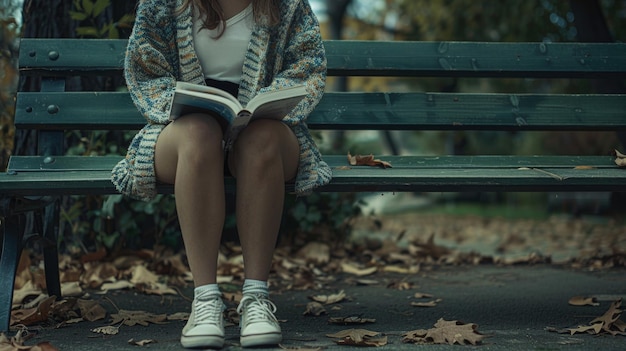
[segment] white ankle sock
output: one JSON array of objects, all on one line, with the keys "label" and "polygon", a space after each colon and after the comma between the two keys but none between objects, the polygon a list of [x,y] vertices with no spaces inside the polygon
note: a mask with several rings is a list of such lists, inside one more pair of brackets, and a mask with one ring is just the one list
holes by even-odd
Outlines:
[{"label": "white ankle sock", "polygon": [[195,286],[194,292],[194,296],[197,297],[203,297],[217,295],[221,295],[221,293],[217,284],[208,284],[196,287]]},{"label": "white ankle sock", "polygon": [[243,294],[261,294],[265,296],[269,296],[269,290],[267,281],[263,281],[250,279],[245,279],[242,290]]}]

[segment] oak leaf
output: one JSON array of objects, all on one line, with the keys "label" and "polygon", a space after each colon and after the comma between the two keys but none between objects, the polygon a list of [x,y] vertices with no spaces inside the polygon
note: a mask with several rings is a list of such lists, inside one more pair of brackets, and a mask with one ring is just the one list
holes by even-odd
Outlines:
[{"label": "oak leaf", "polygon": [[447,321],[443,319],[439,319],[435,324],[433,328],[426,330],[417,330],[411,331],[403,335],[403,342],[408,343],[422,343],[445,344],[457,344],[464,345],[468,344],[475,345],[479,344],[486,337],[477,331],[478,326],[475,324],[464,324],[458,321]]},{"label": "oak leaf", "polygon": [[605,334],[609,334],[614,336],[618,335],[622,335],[626,336],[626,322],[619,320],[623,311],[620,309],[622,300],[620,299],[614,301],[609,308],[603,315],[592,320],[586,325],[581,325],[574,328],[559,329],[552,327],[545,328],[549,331],[560,333],[568,333],[572,335],[580,333],[586,333],[596,335]]},{"label": "oak leaf", "polygon": [[112,320],[111,325],[122,323],[129,326],[133,326],[138,324],[143,326],[147,326],[151,323],[156,324],[162,324],[166,322],[167,316],[164,314],[157,315],[142,311],[119,310],[118,314],[111,314]]},{"label": "oak leaf", "polygon": [[375,331],[371,331],[364,329],[348,329],[332,334],[325,335],[330,338],[334,338],[336,343],[340,345],[365,346],[383,346],[387,344],[387,336]]},{"label": "oak leaf", "polygon": [[373,154],[368,155],[364,156],[360,155],[352,155],[349,152],[347,156],[349,164],[353,166],[372,166],[384,168],[392,168],[392,166],[389,162],[374,158]]}]

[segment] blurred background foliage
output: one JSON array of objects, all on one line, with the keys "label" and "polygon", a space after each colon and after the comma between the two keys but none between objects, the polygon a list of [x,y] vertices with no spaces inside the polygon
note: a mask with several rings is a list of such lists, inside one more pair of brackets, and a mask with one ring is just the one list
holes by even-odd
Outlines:
[{"label": "blurred background foliage", "polygon": [[[326,39],[457,41],[606,41],[623,40],[626,33],[626,0],[515,0],[503,1],[467,0],[310,0],[323,25],[323,34]],[[20,37],[127,38],[132,28],[136,1],[118,0],[2,0],[0,49],[2,69],[0,99],[0,167],[5,168],[10,153],[34,154],[36,149],[28,132],[15,132],[12,122],[15,91],[38,89],[39,81],[17,78],[16,63]],[[474,153],[513,154],[551,153],[562,154],[605,154],[619,143],[617,133],[588,133],[398,132],[390,132],[382,139],[378,132],[320,133],[316,134],[324,152],[442,154],[470,154]],[[71,252],[89,251],[103,246],[113,251],[142,246],[161,245],[179,249],[181,243],[173,197],[161,195],[151,202],[132,201],[119,196],[64,197],[62,207],[61,244]],[[329,79],[329,90],[380,91],[416,90],[421,91],[494,92],[623,92],[623,82],[519,79],[389,79],[374,78]],[[350,234],[350,221],[361,214],[359,197],[354,194],[317,194],[306,198],[288,197],[281,238],[295,244],[315,238],[339,243]],[[70,154],[123,154],[135,131],[68,132],[67,141]],[[121,76],[105,77],[78,77],[68,82],[69,89],[112,90],[126,89]],[[236,238],[234,217],[230,216],[226,222],[225,241]],[[227,203],[231,214],[234,208],[231,197]]]}]

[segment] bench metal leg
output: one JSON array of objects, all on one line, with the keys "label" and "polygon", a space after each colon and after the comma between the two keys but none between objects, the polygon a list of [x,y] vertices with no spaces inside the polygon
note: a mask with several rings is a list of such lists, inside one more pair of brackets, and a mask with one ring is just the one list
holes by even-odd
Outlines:
[{"label": "bench metal leg", "polygon": [[2,250],[0,260],[0,332],[8,332],[10,320],[14,285],[16,271],[22,249],[22,245],[23,233],[20,227],[20,216],[9,216],[3,220],[2,227],[3,225]]},{"label": "bench metal leg", "polygon": [[43,235],[43,253],[44,259],[45,275],[47,290],[49,296],[56,296],[57,298],[61,298],[61,292],[59,274],[58,246],[57,244],[59,224],[59,202],[58,200],[46,206],[44,210]]}]

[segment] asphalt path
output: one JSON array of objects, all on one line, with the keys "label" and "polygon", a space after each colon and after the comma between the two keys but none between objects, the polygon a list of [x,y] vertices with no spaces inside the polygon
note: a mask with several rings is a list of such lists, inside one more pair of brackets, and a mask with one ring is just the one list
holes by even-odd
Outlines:
[{"label": "asphalt path", "polygon": [[[531,265],[509,266],[482,265],[478,266],[437,267],[412,275],[377,273],[365,278],[379,282],[373,285],[357,285],[353,276],[339,275],[322,290],[273,292],[272,297],[278,307],[277,318],[281,321],[284,337],[283,346],[269,349],[308,350],[345,350],[356,346],[339,345],[326,335],[353,328],[359,328],[377,332],[387,337],[387,344],[376,348],[380,350],[457,350],[466,349],[489,350],[626,350],[626,336],[597,336],[585,334],[563,334],[547,331],[548,326],[560,329],[584,325],[605,313],[613,301],[626,297],[626,269],[621,268],[594,272],[568,269],[552,265]],[[59,328],[52,326],[30,330],[35,335],[25,343],[31,346],[46,341],[60,350],[183,350],[178,341],[184,321],[176,321],[145,326],[121,326],[117,335],[95,334],[92,329],[107,325],[106,320],[65,325]],[[402,335],[412,330],[432,328],[439,319],[476,324],[478,332],[486,337],[476,346],[420,344],[402,343]],[[189,312],[189,302],[181,296],[149,296],[129,291],[118,291],[102,295],[92,295],[93,299],[99,300],[111,312],[115,312],[114,304],[121,309],[146,311],[155,314]],[[334,294],[344,290],[346,298],[341,302],[325,306],[326,313],[319,316],[310,316],[303,314],[312,296]],[[239,350],[238,326],[228,326],[226,330],[226,344],[223,350]],[[376,320],[372,323],[354,325],[329,324],[329,318],[357,317]],[[599,306],[572,306],[567,302],[574,296],[595,297]],[[434,307],[414,307],[412,302],[438,301]],[[391,289],[388,284],[403,282],[411,288],[405,290]],[[129,341],[151,340],[155,341],[145,346],[131,345]],[[430,298],[415,298],[416,293],[431,294]],[[183,295],[191,296],[191,288],[182,290]]]}]

